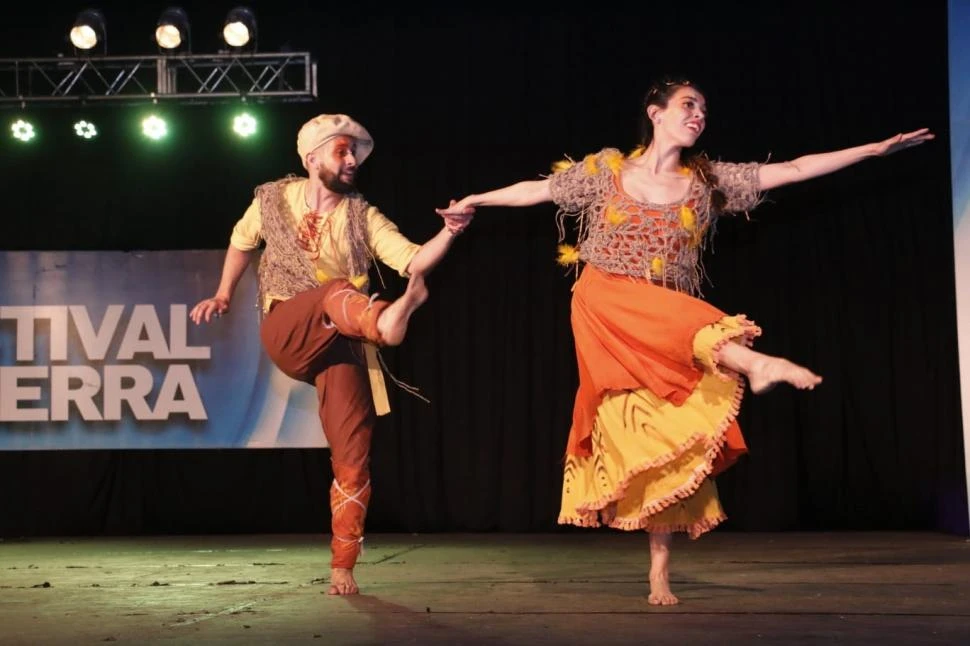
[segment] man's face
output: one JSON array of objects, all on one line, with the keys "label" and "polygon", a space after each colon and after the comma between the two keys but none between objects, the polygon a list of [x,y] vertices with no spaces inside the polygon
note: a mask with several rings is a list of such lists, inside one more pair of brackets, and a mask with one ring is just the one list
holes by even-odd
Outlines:
[{"label": "man's face", "polygon": [[336,193],[347,193],[353,191],[357,167],[356,150],[357,144],[355,139],[344,135],[340,135],[329,141],[311,154],[314,159],[314,165],[319,178],[327,189]]}]

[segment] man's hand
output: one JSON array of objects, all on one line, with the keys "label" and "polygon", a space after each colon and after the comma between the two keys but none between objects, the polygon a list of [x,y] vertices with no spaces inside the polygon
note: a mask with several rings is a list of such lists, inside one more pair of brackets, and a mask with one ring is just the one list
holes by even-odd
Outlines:
[{"label": "man's hand", "polygon": [[229,310],[229,299],[222,297],[216,296],[204,300],[200,302],[193,308],[189,314],[190,319],[197,325],[204,321],[209,322],[214,315],[217,318]]}]

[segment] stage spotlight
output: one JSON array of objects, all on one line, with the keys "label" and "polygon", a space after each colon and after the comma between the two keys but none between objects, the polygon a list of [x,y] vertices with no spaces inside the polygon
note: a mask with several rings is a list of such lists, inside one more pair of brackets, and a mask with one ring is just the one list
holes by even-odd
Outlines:
[{"label": "stage spotlight", "polygon": [[248,7],[236,7],[229,12],[224,23],[223,36],[226,43],[232,47],[241,48],[255,42],[256,34],[256,21],[254,13]]},{"label": "stage spotlight", "polygon": [[168,132],[166,122],[155,115],[151,115],[142,121],[142,131],[144,135],[151,139],[156,141],[161,139],[166,136]]},{"label": "stage spotlight", "polygon": [[93,123],[82,120],[74,123],[74,129],[77,136],[83,139],[88,140],[92,139],[98,135],[97,127]]},{"label": "stage spotlight", "polygon": [[11,129],[13,137],[22,142],[28,142],[34,138],[36,133],[32,124],[22,119],[19,119],[11,125]]},{"label": "stage spotlight", "polygon": [[100,43],[104,43],[106,39],[106,26],[104,17],[100,11],[92,9],[85,9],[79,13],[70,32],[70,40],[76,48],[83,50],[90,50]]},{"label": "stage spotlight", "polygon": [[233,121],[233,131],[238,135],[246,139],[256,133],[257,127],[257,120],[246,112],[235,117]]},{"label": "stage spotlight", "polygon": [[155,38],[160,48],[167,50],[175,50],[184,44],[190,49],[190,29],[186,12],[181,7],[169,7],[162,12],[157,23]]}]

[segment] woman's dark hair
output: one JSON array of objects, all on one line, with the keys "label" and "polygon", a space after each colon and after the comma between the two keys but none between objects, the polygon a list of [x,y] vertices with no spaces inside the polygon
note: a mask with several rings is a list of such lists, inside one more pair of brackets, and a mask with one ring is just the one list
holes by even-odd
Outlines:
[{"label": "woman's dark hair", "polygon": [[[671,97],[682,87],[690,87],[696,89],[699,93],[704,94],[703,90],[695,83],[686,78],[667,76],[651,84],[644,97],[640,115],[640,145],[646,149],[652,141],[654,134],[653,123],[647,113],[648,107],[654,105],[665,110]],[[710,160],[702,153],[695,153],[682,160],[683,164],[693,172],[712,189],[711,201],[715,210],[720,210],[724,205],[726,199],[723,193],[717,189],[717,178],[712,174]]]}]

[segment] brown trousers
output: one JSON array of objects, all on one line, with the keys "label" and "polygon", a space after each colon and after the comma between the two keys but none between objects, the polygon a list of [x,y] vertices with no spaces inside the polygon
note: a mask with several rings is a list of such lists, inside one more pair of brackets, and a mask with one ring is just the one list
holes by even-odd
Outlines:
[{"label": "brown trousers", "polygon": [[334,280],[283,301],[274,301],[261,326],[261,338],[268,356],[283,373],[292,378],[314,385],[318,394],[320,420],[330,447],[334,478],[330,492],[332,519],[332,568],[353,568],[359,554],[367,508],[371,494],[369,464],[371,438],[376,419],[362,341],[381,343],[375,322],[388,303],[383,301],[371,301],[346,280]]}]

